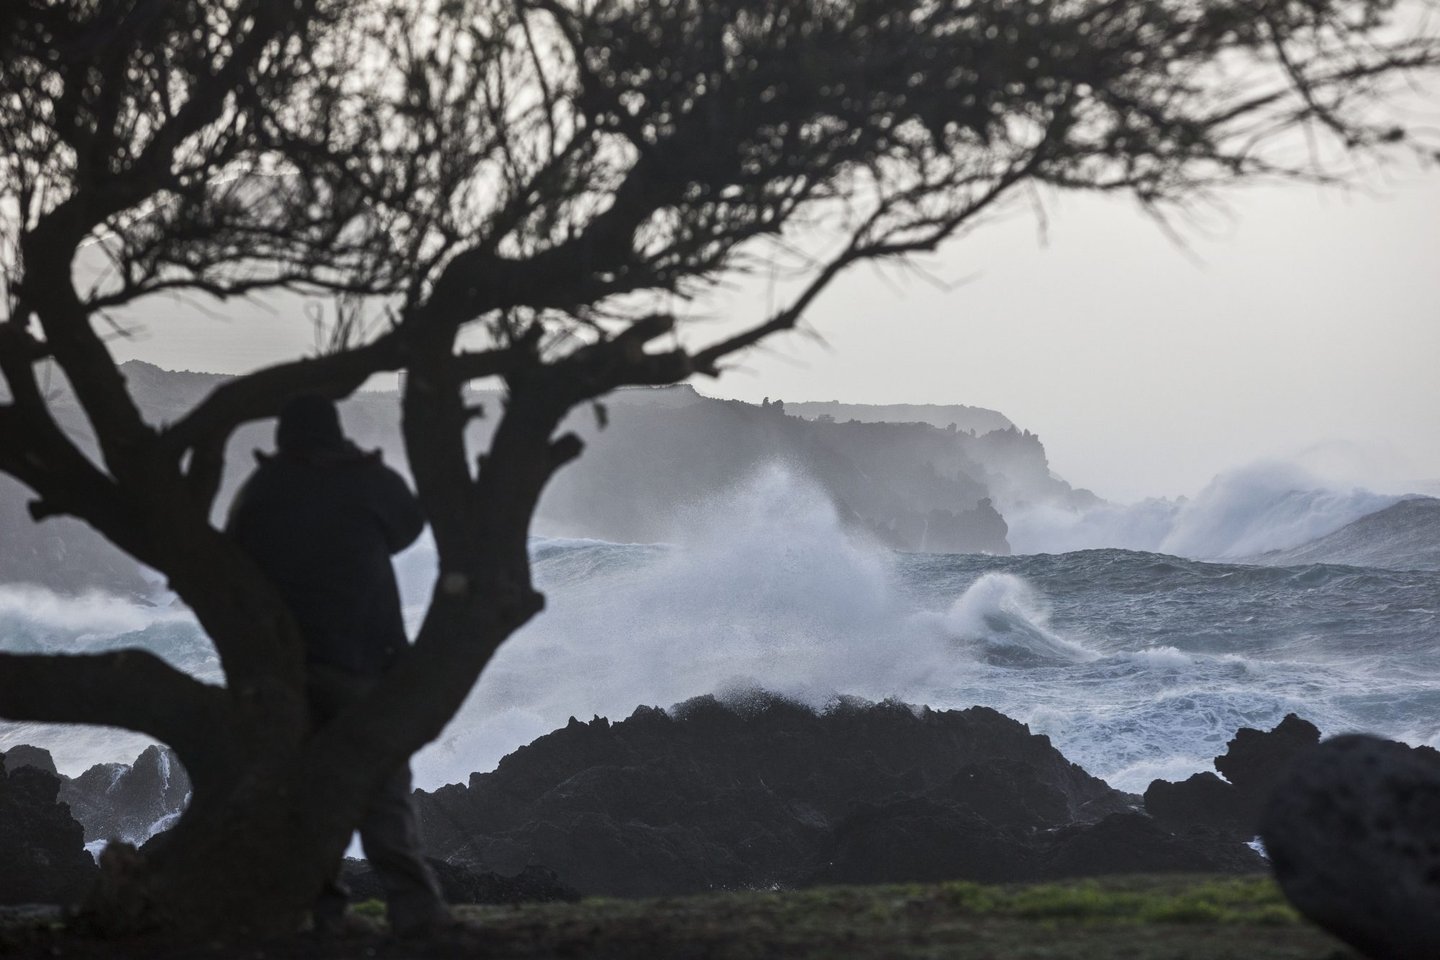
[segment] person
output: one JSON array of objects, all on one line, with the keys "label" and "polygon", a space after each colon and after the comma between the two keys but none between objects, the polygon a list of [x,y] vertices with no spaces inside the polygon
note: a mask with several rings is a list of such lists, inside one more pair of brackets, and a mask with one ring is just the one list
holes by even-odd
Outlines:
[{"label": "person", "polygon": [[[404,479],[382,462],[379,452],[363,452],[344,436],[335,404],[320,395],[302,395],[289,401],[278,416],[274,455],[256,451],[258,465],[236,494],[225,528],[271,580],[293,613],[305,642],[307,690],[313,722],[322,726],[347,706],[362,698],[394,663],[407,642],[391,556],[413,543],[424,528],[424,515]],[[385,890],[390,928],[398,936],[422,935],[451,923],[434,874],[422,858],[417,818],[411,799],[411,772],[403,763],[376,792],[358,829],[363,849]],[[343,930],[347,893],[337,879],[319,898],[313,912],[317,932],[334,933]]]}]

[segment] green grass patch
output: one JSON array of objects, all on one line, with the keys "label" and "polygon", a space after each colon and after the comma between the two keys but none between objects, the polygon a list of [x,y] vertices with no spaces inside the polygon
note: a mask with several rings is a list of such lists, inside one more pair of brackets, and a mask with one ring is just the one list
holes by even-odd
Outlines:
[{"label": "green grass patch", "polygon": [[1032,886],[1011,891],[995,908],[995,912],[1027,919],[1061,919],[1095,921],[1136,920],[1152,905],[1145,894],[1106,889],[1091,881],[1072,884],[1049,884]]},{"label": "green grass patch", "polygon": [[861,897],[854,906],[872,920],[883,920],[921,909],[948,909],[961,916],[1066,921],[1090,923],[1235,924],[1287,925],[1301,922],[1270,877],[1223,878],[1162,876],[1104,878],[1021,885],[989,885],[967,882],[863,888],[823,888],[785,893],[791,911],[837,905],[849,898]]},{"label": "green grass patch", "polygon": [[372,898],[367,900],[351,904],[350,911],[366,918],[380,920],[386,917],[386,908],[383,900]]}]

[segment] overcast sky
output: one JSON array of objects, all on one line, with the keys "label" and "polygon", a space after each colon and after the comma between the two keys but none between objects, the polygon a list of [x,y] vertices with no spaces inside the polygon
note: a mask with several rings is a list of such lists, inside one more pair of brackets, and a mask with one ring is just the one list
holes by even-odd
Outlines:
[{"label": "overcast sky", "polygon": [[1208,230],[1186,230],[1190,250],[1181,250],[1131,205],[1110,199],[1070,197],[1050,207],[1047,242],[1042,245],[1034,218],[1020,215],[980,230],[939,257],[933,274],[966,283],[946,291],[914,278],[895,285],[865,268],[851,275],[818,306],[812,318],[827,347],[797,337],[745,362],[747,369],[701,389],[742,398],[839,399],[869,402],[960,402],[995,408],[1042,436],[1058,474],[1119,500],[1194,492],[1219,471],[1262,457],[1321,459],[1337,473],[1342,445],[1352,445],[1352,468],[1372,483],[1440,478],[1440,173],[1412,177],[1377,194],[1299,187],[1260,188],[1229,196],[1229,217],[1211,217]]},{"label": "overcast sky", "polygon": [[[748,357],[724,379],[697,383],[703,393],[747,399],[840,400],[873,403],[962,403],[994,408],[1041,435],[1057,474],[1116,500],[1195,493],[1216,473],[1263,457],[1317,459],[1370,485],[1410,486],[1440,477],[1440,172],[1412,173],[1392,184],[1349,193],[1306,186],[1258,187],[1227,196],[1228,213],[1186,230],[1189,251],[1181,250],[1131,204],[1114,198],[1052,197],[1044,239],[1033,216],[1020,211],[957,242],[930,264],[930,275],[955,284],[946,290],[919,278],[862,267],[840,281],[814,308],[809,319],[826,344],[793,334]],[[312,332],[305,318],[246,306],[203,319],[191,306],[171,303],[149,313],[136,337],[113,344],[117,354],[176,368],[238,372],[312,347]],[[728,293],[714,310],[739,316],[765,309],[765,283]]]}]

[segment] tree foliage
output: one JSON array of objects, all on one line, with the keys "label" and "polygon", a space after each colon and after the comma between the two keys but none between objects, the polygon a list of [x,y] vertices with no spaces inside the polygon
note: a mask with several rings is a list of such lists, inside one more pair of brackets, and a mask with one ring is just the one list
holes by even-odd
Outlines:
[{"label": "tree foliage", "polygon": [[[195,802],[169,842],[96,901],[101,912],[194,927],[288,925],[334,865],[369,784],[441,731],[499,644],[542,607],[525,554],[528,525],[545,482],[581,451],[578,438],[555,434],[565,413],[618,387],[718,374],[729,357],[797,323],[834,278],[853,264],[930,252],[1031,186],[1122,193],[1161,213],[1234,183],[1261,178],[1343,179],[1357,159],[1426,148],[1395,123],[1395,97],[1440,55],[1416,8],[1385,0],[107,0],[8,0],[0,10],[0,258],[7,280],[0,326],[0,466],[35,491],[34,517],[73,514],[167,577],[217,646],[226,686],[205,685],[138,651],[79,657],[0,654],[0,717],[122,725],[173,744],[195,778]],[[240,424],[273,416],[288,396],[318,390],[340,398],[380,372],[404,370],[403,427],[410,466],[436,538],[441,576],[414,647],[364,706],[315,731],[306,722],[300,635],[273,589],[211,522],[227,438]],[[179,291],[225,298],[284,289],[336,297],[346,307],[325,351],[229,380],[173,424],[149,424],[127,391],[105,341],[112,324],[141,322],[152,297]],[[720,279],[778,258],[794,264],[793,298],[712,342],[676,321]],[[55,424],[36,372],[53,364],[74,389],[97,443],[92,455]],[[508,398],[487,451],[466,449],[467,383],[500,378]],[[208,855],[233,861],[236,890],[192,889]]]}]

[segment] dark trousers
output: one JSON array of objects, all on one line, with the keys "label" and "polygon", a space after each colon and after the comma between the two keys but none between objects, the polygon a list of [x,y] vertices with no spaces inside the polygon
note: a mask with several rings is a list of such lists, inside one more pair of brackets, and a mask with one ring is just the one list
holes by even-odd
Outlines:
[{"label": "dark trousers", "polygon": [[[424,861],[416,814],[411,798],[411,771],[404,763],[386,779],[374,795],[358,828],[363,850],[385,891],[388,917],[393,930],[399,932],[448,918],[449,914],[433,872]],[[312,664],[308,668],[308,691],[312,715],[317,724],[327,722],[349,705],[363,697],[374,685],[378,678],[359,676],[329,666]],[[340,921],[346,907],[346,892],[338,880],[315,902],[316,927]]]}]

